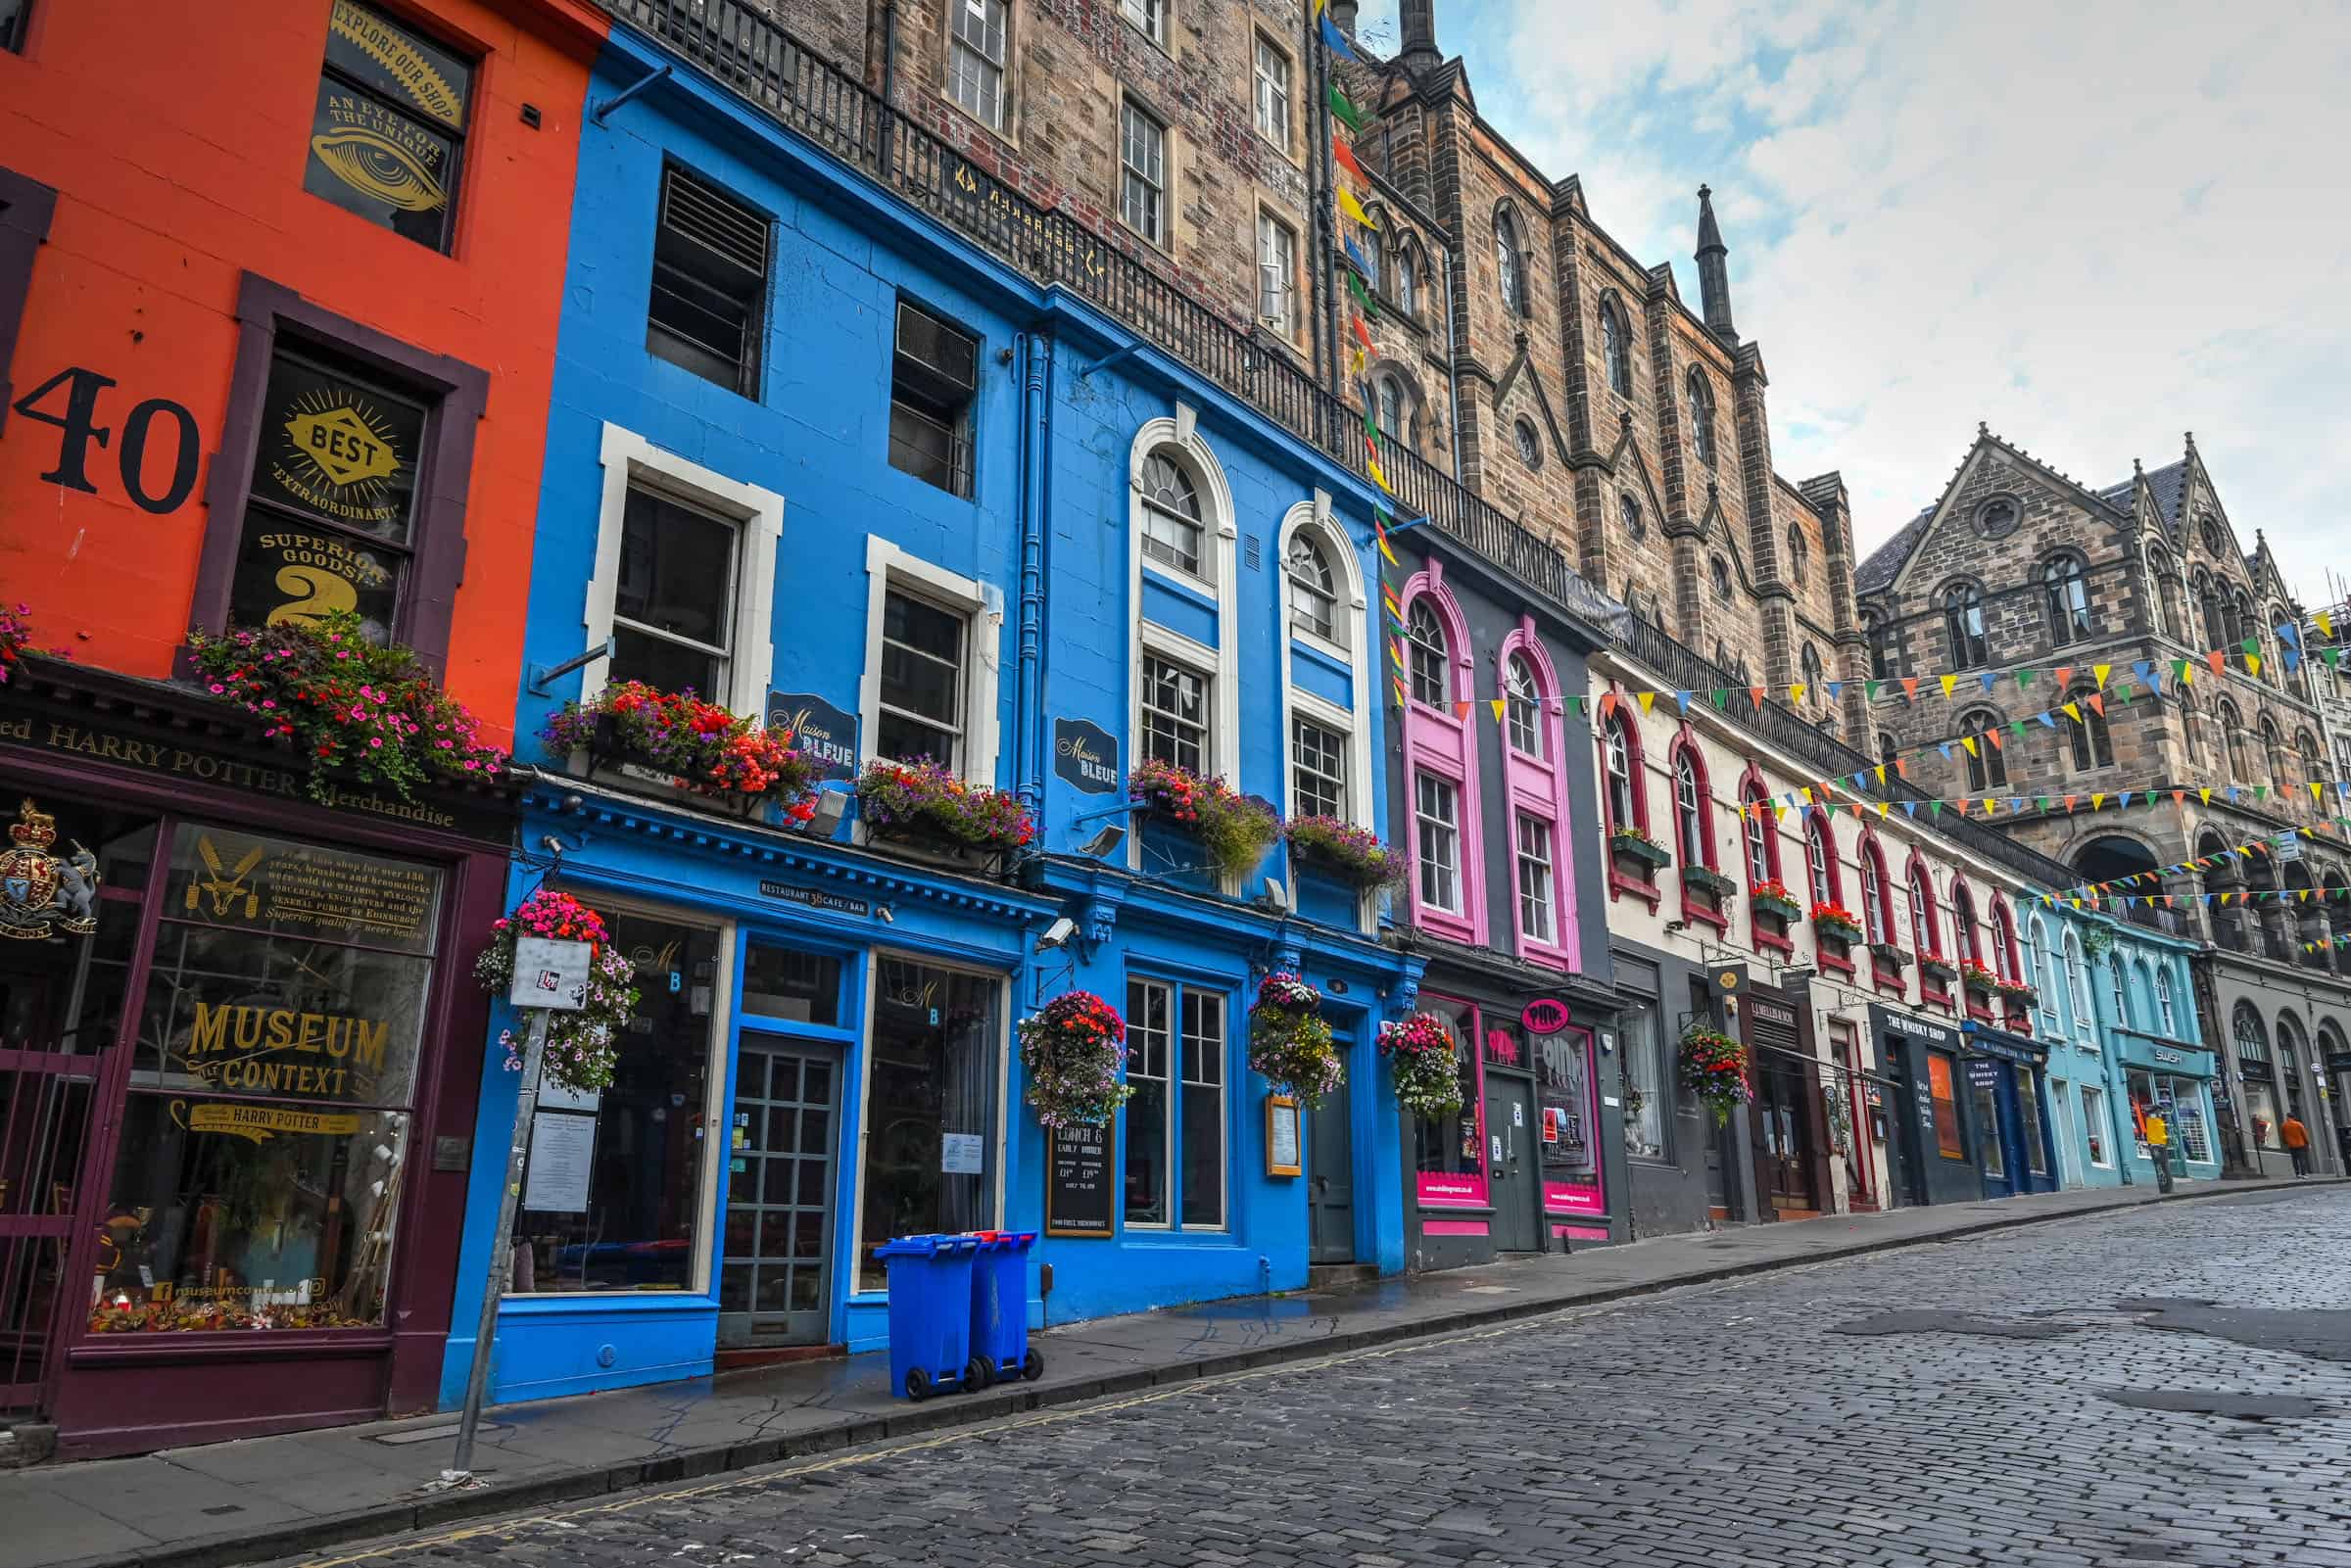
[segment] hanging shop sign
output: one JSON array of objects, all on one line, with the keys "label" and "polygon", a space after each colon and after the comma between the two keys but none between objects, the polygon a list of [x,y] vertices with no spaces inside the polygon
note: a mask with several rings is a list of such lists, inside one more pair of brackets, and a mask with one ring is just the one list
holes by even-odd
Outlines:
[{"label": "hanging shop sign", "polygon": [[96,930],[95,904],[99,879],[95,856],[76,841],[70,856],[62,857],[50,851],[56,837],[55,817],[38,810],[33,800],[25,799],[9,831],[13,846],[0,855],[0,938],[45,940],[54,928],[84,937]]},{"label": "hanging shop sign", "polygon": [[1105,1239],[1115,1236],[1113,1169],[1116,1138],[1111,1125],[1065,1125],[1049,1129],[1045,1229],[1048,1236]]},{"label": "hanging shop sign", "polygon": [[1099,794],[1117,791],[1120,779],[1120,749],[1117,737],[1091,721],[1057,718],[1054,727],[1054,766],[1056,774],[1083,793]]},{"label": "hanging shop sign", "polygon": [[1563,1002],[1553,998],[1539,998],[1529,1002],[1522,1010],[1520,1022],[1529,1033],[1540,1036],[1556,1034],[1566,1028],[1570,1018],[1569,1010]]},{"label": "hanging shop sign", "polygon": [[813,693],[770,690],[766,700],[765,727],[772,732],[790,732],[793,747],[821,763],[823,780],[850,780],[856,776],[858,764],[858,717]]}]

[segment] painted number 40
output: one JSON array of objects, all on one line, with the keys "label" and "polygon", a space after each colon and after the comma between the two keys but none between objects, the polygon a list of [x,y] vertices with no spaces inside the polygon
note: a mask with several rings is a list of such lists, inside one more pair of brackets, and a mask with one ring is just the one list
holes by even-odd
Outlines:
[{"label": "painted number 40", "polygon": [[[124,493],[142,509],[155,515],[174,511],[188,499],[196,482],[199,452],[196,422],[187,407],[167,399],[147,399],[133,406],[123,421],[117,458]],[[98,491],[86,473],[91,445],[108,448],[113,430],[97,423],[99,395],[117,381],[85,367],[69,367],[34,388],[12,405],[24,418],[56,427],[62,432],[57,465],[40,478],[86,494]],[[160,419],[169,425],[172,452],[168,485],[158,495],[145,489],[145,457]]]}]

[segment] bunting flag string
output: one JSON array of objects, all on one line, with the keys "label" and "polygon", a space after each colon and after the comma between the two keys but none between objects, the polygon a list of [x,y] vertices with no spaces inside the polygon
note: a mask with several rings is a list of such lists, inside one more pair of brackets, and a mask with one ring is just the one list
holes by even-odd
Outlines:
[{"label": "bunting flag string", "polygon": [[[2193,857],[2173,865],[2103,881],[2080,884],[2061,892],[2039,896],[2043,906],[2059,902],[2080,902],[2118,894],[2121,889],[2159,885],[2167,877],[2205,873],[2234,860],[2243,861],[2276,853],[2277,839],[2287,834],[2309,840],[2323,833],[2338,833],[2351,838],[2351,815],[2337,815],[2328,822],[2295,828],[2225,847],[2210,854]],[[2177,797],[2186,791],[2177,789],[2171,792]],[[2208,796],[2211,790],[2198,791]]]}]

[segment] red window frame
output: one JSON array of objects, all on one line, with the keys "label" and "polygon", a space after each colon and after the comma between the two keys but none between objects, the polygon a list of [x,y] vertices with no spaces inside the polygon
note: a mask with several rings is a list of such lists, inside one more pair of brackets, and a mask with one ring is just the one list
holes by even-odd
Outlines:
[{"label": "red window frame", "polygon": [[[1758,884],[1748,835],[1752,832],[1762,847],[1766,879],[1785,885],[1782,869],[1781,834],[1759,768],[1751,759],[1740,783],[1741,799],[1747,810],[1742,833],[1741,854],[1751,896]],[[1750,906],[1751,939],[1757,945],[1792,955],[1795,945],[1787,923]]]},{"label": "red window frame", "polygon": [[[1951,890],[1951,905],[1956,937],[1956,960],[1963,966],[1970,963],[1983,966],[1982,950],[1975,900],[1963,877],[1954,875]],[[1963,973],[1960,990],[1967,1016],[1980,1022],[1991,1022],[1992,1017],[1990,1007],[1978,1001],[1975,993],[1966,986]]]},{"label": "red window frame", "polygon": [[[1699,865],[1719,875],[1719,848],[1713,827],[1710,775],[1693,730],[1685,722],[1668,750],[1669,778],[1675,832],[1675,850],[1685,871],[1689,865],[1683,831],[1681,795],[1681,768],[1688,763],[1695,794],[1694,825],[1701,854]],[[1684,918],[1702,923],[1719,931],[1728,931],[1729,916],[1718,894],[1709,902],[1693,888],[1687,876],[1679,876],[1680,901]]]},{"label": "red window frame", "polygon": [[[1647,902],[1654,911],[1661,895],[1652,877],[1637,878],[1624,874],[1605,840],[1620,828],[1631,827],[1653,835],[1646,785],[1645,756],[1640,730],[1620,693],[1603,722],[1597,740],[1600,789],[1605,826],[1604,842],[1611,900],[1628,894]],[[1634,820],[1630,823],[1619,821],[1609,781],[1608,744],[1611,732],[1624,736],[1628,800]]]},{"label": "red window frame", "polygon": [[[1826,889],[1827,902],[1843,906],[1841,867],[1834,833],[1834,824],[1824,806],[1808,815],[1804,832],[1807,875],[1807,897],[1815,892],[1814,881]],[[1848,945],[1843,955],[1830,949],[1830,941],[1816,927],[1813,933],[1817,958],[1821,968],[1851,977],[1855,972]]]},{"label": "red window frame", "polygon": [[1917,917],[1915,930],[1923,930],[1926,945],[1913,956],[1920,962],[1920,994],[1922,1001],[1950,1007],[1952,1000],[1951,993],[1942,982],[1925,971],[1924,961],[1929,958],[1946,962],[1932,871],[1921,852],[1914,847],[1906,864],[1905,896],[1909,898]]},{"label": "red window frame", "polygon": [[[1880,945],[1900,949],[1894,914],[1894,889],[1882,844],[1873,829],[1864,826],[1857,853],[1863,875],[1860,915],[1865,941],[1874,947]],[[1883,959],[1872,950],[1870,970],[1873,985],[1880,991],[1900,995],[1907,989],[1900,961]],[[1873,873],[1879,889],[1879,920],[1874,930],[1867,888]]]}]

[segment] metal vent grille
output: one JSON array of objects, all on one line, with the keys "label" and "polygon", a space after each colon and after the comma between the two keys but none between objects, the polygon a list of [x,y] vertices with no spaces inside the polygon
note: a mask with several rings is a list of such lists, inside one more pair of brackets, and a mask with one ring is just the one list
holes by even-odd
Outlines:
[{"label": "metal vent grille", "polygon": [[714,258],[754,278],[764,278],[767,268],[770,224],[765,216],[724,193],[673,166],[665,171],[661,217],[662,227],[696,245]]},{"label": "metal vent grille", "polygon": [[1259,536],[1244,535],[1244,556],[1246,567],[1252,571],[1263,570],[1262,543]]}]

